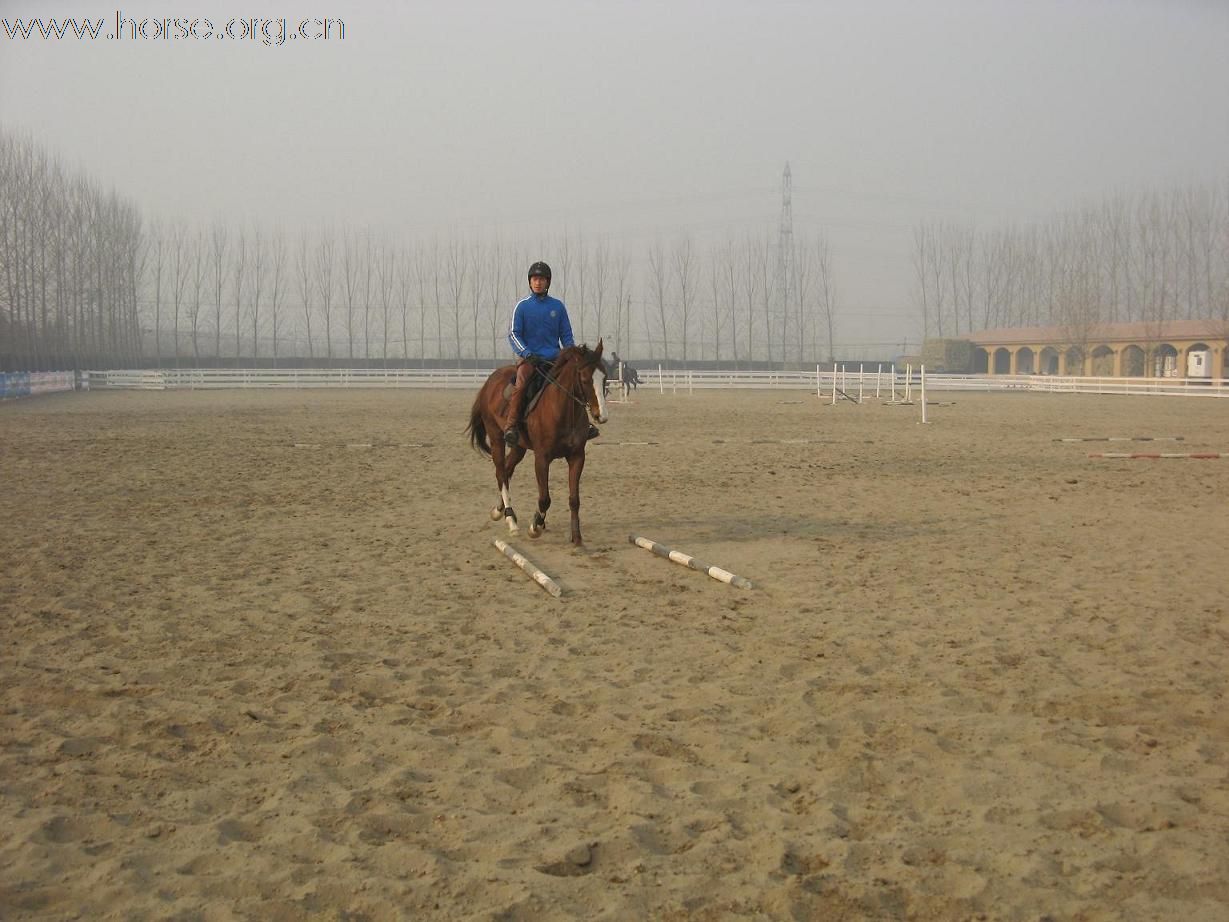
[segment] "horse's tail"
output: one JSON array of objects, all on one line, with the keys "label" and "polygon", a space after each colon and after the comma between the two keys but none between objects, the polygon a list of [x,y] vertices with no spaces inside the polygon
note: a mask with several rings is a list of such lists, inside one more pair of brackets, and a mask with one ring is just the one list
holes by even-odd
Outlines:
[{"label": "horse's tail", "polygon": [[467,430],[472,446],[476,449],[487,455],[491,453],[487,438],[486,428],[482,418],[483,387],[474,401]]}]

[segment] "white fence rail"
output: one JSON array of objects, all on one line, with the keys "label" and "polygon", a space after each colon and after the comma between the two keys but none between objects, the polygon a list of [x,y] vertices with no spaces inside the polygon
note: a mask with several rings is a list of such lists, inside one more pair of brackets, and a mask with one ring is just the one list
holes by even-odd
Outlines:
[{"label": "white fence rail", "polygon": [[[928,390],[986,392],[1040,392],[1133,395],[1229,397],[1229,379],[1088,377],[1037,375],[1004,375],[932,374],[927,373],[924,380]],[[877,387],[883,395],[890,398],[893,387],[898,393],[907,387],[917,392],[921,381],[921,371],[914,370],[909,373],[835,373],[836,386],[851,396],[856,391],[873,396]],[[819,393],[831,393],[834,379],[833,373],[820,374]]]},{"label": "white fence rail", "polygon": [[329,369],[278,368],[274,369],[174,369],[89,371],[86,376],[88,389],[149,389],[320,388],[477,388],[486,380],[490,370],[475,369]]},{"label": "white fence rail", "polygon": [[[811,390],[822,396],[832,395],[834,385],[844,395],[852,397],[891,399],[894,390],[900,395],[908,388],[915,393],[921,386],[921,369],[909,371],[850,371],[839,368],[834,372],[659,371],[654,369],[641,374],[642,386],[673,392],[718,388],[773,388]],[[1229,397],[1229,379],[1085,377],[1065,376],[1018,375],[925,374],[927,390],[993,392],[1043,392],[1136,395]]]},{"label": "white fence rail", "polygon": [[[485,369],[280,369],[185,369],[90,371],[84,375],[85,386],[92,389],[350,388],[479,388],[490,372]],[[836,372],[764,371],[679,371],[648,369],[640,373],[641,387],[674,393],[713,388],[810,390],[824,397],[836,389],[853,398],[886,399],[920,387],[921,371],[849,371],[838,368]],[[926,374],[927,390],[991,392],[1042,392],[1137,395],[1229,397],[1229,379],[1078,377],[1067,376]]]}]

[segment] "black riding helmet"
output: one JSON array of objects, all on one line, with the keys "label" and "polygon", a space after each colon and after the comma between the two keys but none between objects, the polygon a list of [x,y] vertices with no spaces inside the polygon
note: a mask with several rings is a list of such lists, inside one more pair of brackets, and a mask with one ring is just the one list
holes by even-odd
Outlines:
[{"label": "black riding helmet", "polygon": [[545,262],[537,261],[530,266],[528,271],[527,278],[531,280],[535,276],[540,276],[546,279],[548,289],[550,284],[552,276],[551,269]]}]

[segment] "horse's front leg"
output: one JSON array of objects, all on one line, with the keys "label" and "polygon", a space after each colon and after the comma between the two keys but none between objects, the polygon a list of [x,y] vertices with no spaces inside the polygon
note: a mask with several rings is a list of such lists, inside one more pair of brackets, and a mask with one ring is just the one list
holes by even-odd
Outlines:
[{"label": "horse's front leg", "polygon": [[538,488],[538,508],[529,529],[530,538],[538,538],[545,529],[545,522],[546,514],[551,504],[551,500],[549,492],[549,474],[550,456],[545,452],[535,454],[535,471]]},{"label": "horse's front leg", "polygon": [[580,451],[568,457],[569,487],[569,503],[571,526],[571,543],[575,546],[581,546],[582,540],[579,517],[580,499],[579,485],[585,462],[585,456],[583,446]]},{"label": "horse's front leg", "polygon": [[491,456],[495,467],[497,484],[500,494],[500,503],[491,509],[490,514],[493,521],[497,521],[502,517],[507,523],[509,533],[514,536],[519,535],[519,527],[518,520],[512,506],[510,492],[510,480],[517,465],[524,455],[524,448],[506,449],[500,433],[491,443]]}]

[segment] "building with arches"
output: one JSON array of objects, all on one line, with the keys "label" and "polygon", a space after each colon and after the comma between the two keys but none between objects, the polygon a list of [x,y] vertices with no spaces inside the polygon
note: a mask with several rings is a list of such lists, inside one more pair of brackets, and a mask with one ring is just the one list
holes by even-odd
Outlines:
[{"label": "building with arches", "polygon": [[1084,376],[1105,377],[1179,377],[1226,378],[1229,347],[1229,321],[1205,320],[1181,320],[1151,323],[1122,323],[1064,326],[1005,328],[971,333],[965,337],[973,346],[971,372],[987,374]]}]

